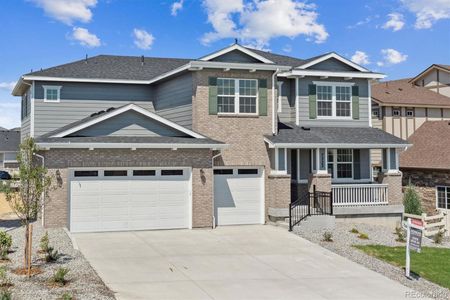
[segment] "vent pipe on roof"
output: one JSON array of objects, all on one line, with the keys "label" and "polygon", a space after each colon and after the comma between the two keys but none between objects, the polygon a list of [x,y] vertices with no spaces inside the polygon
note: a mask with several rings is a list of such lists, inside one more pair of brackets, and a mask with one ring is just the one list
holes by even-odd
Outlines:
[{"label": "vent pipe on roof", "polygon": [[143,54],[141,57],[141,64],[143,67],[145,62],[144,59],[145,59]]},{"label": "vent pipe on roof", "polygon": [[85,57],[85,62],[87,65],[88,61],[88,54],[86,54]]}]

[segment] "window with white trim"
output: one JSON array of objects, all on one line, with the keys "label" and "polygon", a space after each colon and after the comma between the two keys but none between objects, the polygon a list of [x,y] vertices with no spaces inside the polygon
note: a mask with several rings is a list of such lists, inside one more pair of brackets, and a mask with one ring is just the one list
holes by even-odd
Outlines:
[{"label": "window with white trim", "polygon": [[44,101],[47,102],[59,102],[60,100],[60,94],[61,86],[43,86],[44,90]]},{"label": "window with white trim", "polygon": [[400,117],[401,115],[401,110],[398,108],[394,108],[392,111],[392,115],[395,117]]},{"label": "window with white trim", "polygon": [[317,105],[317,113],[318,117],[350,118],[352,115],[351,103],[352,97],[352,92],[351,85],[343,85],[317,84],[317,99],[316,97]]},{"label": "window with white trim", "polygon": [[436,193],[437,199],[437,208],[444,209],[450,209],[450,187],[448,186],[438,186],[437,189],[437,195]]},{"label": "window with white trim", "polygon": [[219,78],[217,79],[218,97],[217,95],[218,112],[220,114],[257,114],[257,79],[241,79]]},{"label": "window with white trim", "polygon": [[332,178],[345,179],[353,179],[353,149],[328,149],[328,173],[332,175]]},{"label": "window with white trim", "polygon": [[410,117],[414,117],[414,110],[412,109],[407,109],[406,112],[406,116],[412,118]]}]

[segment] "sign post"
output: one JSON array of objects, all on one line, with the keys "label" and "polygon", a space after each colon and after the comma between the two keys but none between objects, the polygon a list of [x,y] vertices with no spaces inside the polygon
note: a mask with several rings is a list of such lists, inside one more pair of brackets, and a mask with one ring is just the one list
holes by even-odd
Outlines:
[{"label": "sign post", "polygon": [[406,255],[406,259],[405,274],[407,278],[411,279],[410,272],[410,252],[411,250],[415,251],[419,253],[421,252],[422,234],[423,228],[423,224],[422,220],[408,218],[406,225],[407,232]]}]

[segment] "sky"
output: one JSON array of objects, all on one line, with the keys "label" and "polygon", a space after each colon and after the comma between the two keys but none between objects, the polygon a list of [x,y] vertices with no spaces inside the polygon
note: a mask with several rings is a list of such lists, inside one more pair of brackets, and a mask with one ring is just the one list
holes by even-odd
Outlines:
[{"label": "sky", "polygon": [[385,73],[388,80],[415,76],[433,63],[450,64],[450,0],[313,0],[309,1],[287,0],[1,0],[0,8],[0,127],[11,128],[20,126],[20,98],[11,96],[12,88],[20,76],[33,70],[37,70],[100,54],[190,58],[197,58],[232,44],[235,38],[243,45],[300,58],[306,58],[334,51],[374,71]]}]

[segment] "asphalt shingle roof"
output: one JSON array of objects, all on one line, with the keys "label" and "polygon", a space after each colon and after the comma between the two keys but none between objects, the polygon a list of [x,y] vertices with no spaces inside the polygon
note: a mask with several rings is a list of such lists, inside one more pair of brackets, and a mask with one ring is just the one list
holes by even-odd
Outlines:
[{"label": "asphalt shingle roof", "polygon": [[407,142],[382,130],[370,127],[309,127],[305,128],[288,123],[288,124],[279,124],[279,133],[275,136],[266,136],[271,142],[277,144],[277,143],[316,144],[338,144],[342,145],[349,144],[385,145],[407,145]]},{"label": "asphalt shingle roof", "polygon": [[442,169],[450,169],[450,156],[449,152],[450,146],[450,121],[427,121],[416,130],[414,134],[409,137],[408,142],[414,145],[400,154],[400,167],[411,168]]},{"label": "asphalt shingle roof", "polygon": [[36,143],[63,143],[67,144],[86,143],[127,143],[136,144],[143,143],[166,144],[197,144],[201,145],[204,144],[223,144],[222,142],[207,138],[178,137],[152,136],[98,136],[96,137],[67,137],[59,138],[41,137],[36,139]]},{"label": "asphalt shingle roof", "polygon": [[20,139],[20,131],[18,130],[4,130],[0,131],[0,152],[9,151],[19,151]]},{"label": "asphalt shingle roof", "polygon": [[282,55],[260,50],[255,49],[251,48],[246,48],[253,52],[267,59],[272,61],[276,64],[288,66],[297,67],[305,63],[305,60],[289,56]]}]

